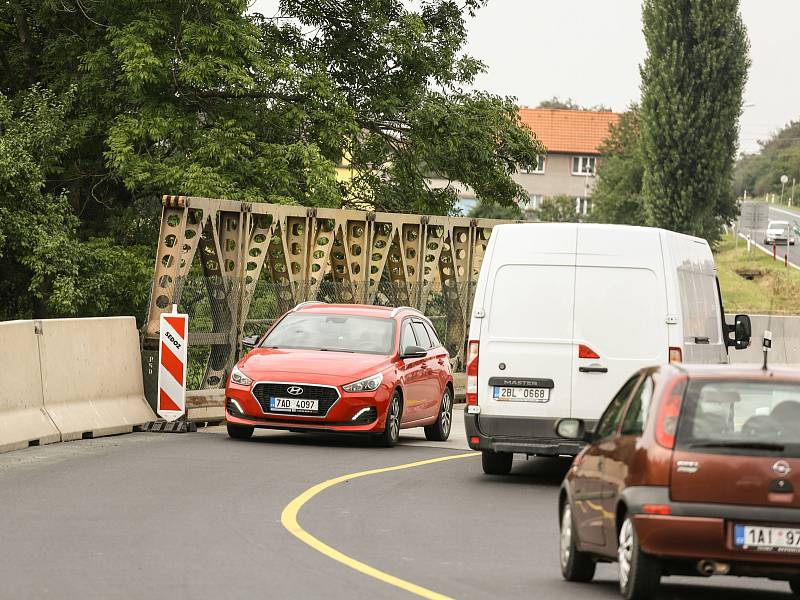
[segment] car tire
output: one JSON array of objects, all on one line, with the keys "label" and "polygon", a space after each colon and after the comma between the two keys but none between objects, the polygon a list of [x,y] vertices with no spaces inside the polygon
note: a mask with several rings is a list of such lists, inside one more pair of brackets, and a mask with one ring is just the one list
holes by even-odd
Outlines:
[{"label": "car tire", "polygon": [[452,423],[452,414],[453,406],[452,393],[449,386],[446,386],[442,397],[436,422],[430,425],[424,427],[426,439],[430,441],[438,441],[442,442],[447,440],[450,434]]},{"label": "car tire", "polygon": [[391,447],[395,446],[399,438],[399,433],[402,414],[402,404],[399,393],[395,391],[391,398],[387,411],[385,426],[384,432],[379,435],[377,439],[379,445],[386,447]]},{"label": "car tire", "polygon": [[626,516],[620,529],[618,549],[619,584],[621,593],[626,600],[643,600],[656,597],[656,593],[659,586],[662,572],[660,561],[656,558],[645,553],[641,549],[632,520]]},{"label": "car tire", "polygon": [[228,422],[226,423],[228,435],[233,439],[245,440],[251,438],[254,432],[254,427],[250,426],[233,424]]},{"label": "car tire", "polygon": [[796,595],[800,596],[800,577],[796,577],[794,578],[789,580],[789,583],[791,591]]},{"label": "car tire", "polygon": [[562,575],[565,580],[573,582],[588,582],[593,579],[596,568],[596,562],[586,553],[577,550],[576,537],[576,532],[569,502],[562,508],[560,526],[560,549],[559,556]]},{"label": "car tire", "polygon": [[482,465],[484,473],[488,475],[506,475],[510,473],[513,461],[513,453],[497,452],[489,450],[482,450]]}]

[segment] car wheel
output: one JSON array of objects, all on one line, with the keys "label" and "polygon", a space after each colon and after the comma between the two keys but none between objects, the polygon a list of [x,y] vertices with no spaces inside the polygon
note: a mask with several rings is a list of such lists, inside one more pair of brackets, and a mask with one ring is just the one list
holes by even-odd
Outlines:
[{"label": "car wheel", "polygon": [[385,428],[383,433],[379,435],[378,440],[380,445],[387,447],[393,447],[398,442],[402,410],[399,392],[395,392],[390,401],[387,411]]},{"label": "car wheel", "polygon": [[560,530],[560,563],[562,575],[565,580],[575,582],[588,582],[592,580],[595,574],[596,562],[586,553],[577,550],[576,535],[569,502],[567,502],[562,510]]},{"label": "car wheel", "polygon": [[452,420],[452,412],[453,406],[451,388],[446,387],[441,400],[439,412],[436,422],[424,428],[426,439],[432,441],[446,441],[450,435]]},{"label": "car wheel", "polygon": [[619,580],[620,591],[626,600],[641,600],[653,598],[659,585],[661,576],[661,566],[658,559],[646,554],[641,550],[633,523],[630,518],[626,517],[619,532],[618,558]]},{"label": "car wheel", "polygon": [[240,440],[248,439],[252,436],[254,432],[254,426],[239,425],[230,423],[226,423],[228,435],[234,439],[242,439]]},{"label": "car wheel", "polygon": [[485,474],[494,475],[506,475],[510,473],[512,467],[513,457],[513,453],[496,452],[489,450],[482,450],[482,466]]},{"label": "car wheel", "polygon": [[800,577],[795,577],[789,581],[789,584],[792,591],[795,595],[800,595]]}]

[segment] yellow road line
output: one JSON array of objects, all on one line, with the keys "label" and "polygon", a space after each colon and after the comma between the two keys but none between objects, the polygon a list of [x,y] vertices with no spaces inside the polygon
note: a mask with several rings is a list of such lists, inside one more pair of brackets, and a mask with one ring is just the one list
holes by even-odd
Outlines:
[{"label": "yellow road line", "polygon": [[368,470],[345,475],[328,480],[311,487],[295,498],[283,509],[281,516],[281,523],[290,533],[303,542],[328,557],[364,574],[424,598],[435,600],[452,600],[446,596],[379,570],[371,566],[350,557],[323,542],[302,528],[298,522],[297,517],[300,510],[308,501],[321,492],[340,483],[361,477],[423,466],[445,461],[476,456],[481,454],[471,452],[463,454],[452,455],[389,467]]}]

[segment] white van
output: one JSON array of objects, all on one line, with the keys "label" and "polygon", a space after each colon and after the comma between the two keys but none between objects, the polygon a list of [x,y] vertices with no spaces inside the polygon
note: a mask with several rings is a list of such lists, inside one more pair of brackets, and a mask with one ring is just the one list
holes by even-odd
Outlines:
[{"label": "white van", "polygon": [[726,326],[711,248],[705,240],[660,229],[617,225],[529,223],[500,225],[493,228],[479,276],[472,309],[467,356],[467,384],[466,431],[470,447],[483,452],[483,469],[488,474],[508,474],[514,453],[548,456],[575,455],[582,445],[555,437],[554,428],[558,419],[568,417],[584,419],[591,427],[623,383],[640,367],[675,361],[707,363],[728,363],[728,346],[745,348],[749,345],[750,325],[748,316],[736,316],[736,326]]}]

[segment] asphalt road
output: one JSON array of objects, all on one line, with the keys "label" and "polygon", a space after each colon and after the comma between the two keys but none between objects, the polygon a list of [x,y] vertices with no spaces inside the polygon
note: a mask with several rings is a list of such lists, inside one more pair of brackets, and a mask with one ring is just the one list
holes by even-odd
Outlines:
[{"label": "asphalt road", "polygon": [[[781,207],[770,206],[769,211],[769,220],[787,221],[791,224],[796,221],[800,224],[800,211]],[[793,246],[789,246],[781,245],[776,247],[777,255],[779,260],[783,260],[785,253],[788,253],[788,258],[789,262],[800,267],[800,240]],[[765,233],[765,229],[752,231],[746,230],[740,232],[745,235],[751,234],[753,240],[771,252],[773,247],[764,245]]]},{"label": "asphalt road", "polygon": [[[321,482],[344,474],[464,453],[464,436],[459,427],[448,444],[425,443],[418,432],[404,435],[400,447],[383,450],[355,440],[276,432],[258,433],[252,441],[230,441],[220,427],[193,434],[137,434],[52,445],[0,455],[0,599],[55,598],[63,599],[161,598],[409,598],[407,592],[342,565],[293,537],[281,523],[281,512],[297,495]],[[320,492],[300,509],[298,521],[305,530],[340,552],[391,575],[453,598],[617,598],[616,575],[612,565],[600,565],[595,583],[584,585],[563,582],[558,569],[555,503],[558,485],[568,465],[563,461],[519,460],[510,477],[484,477],[477,455],[351,479]],[[666,578],[661,598],[700,599],[723,596],[729,599],[790,598],[787,584],[762,580]]]}]

